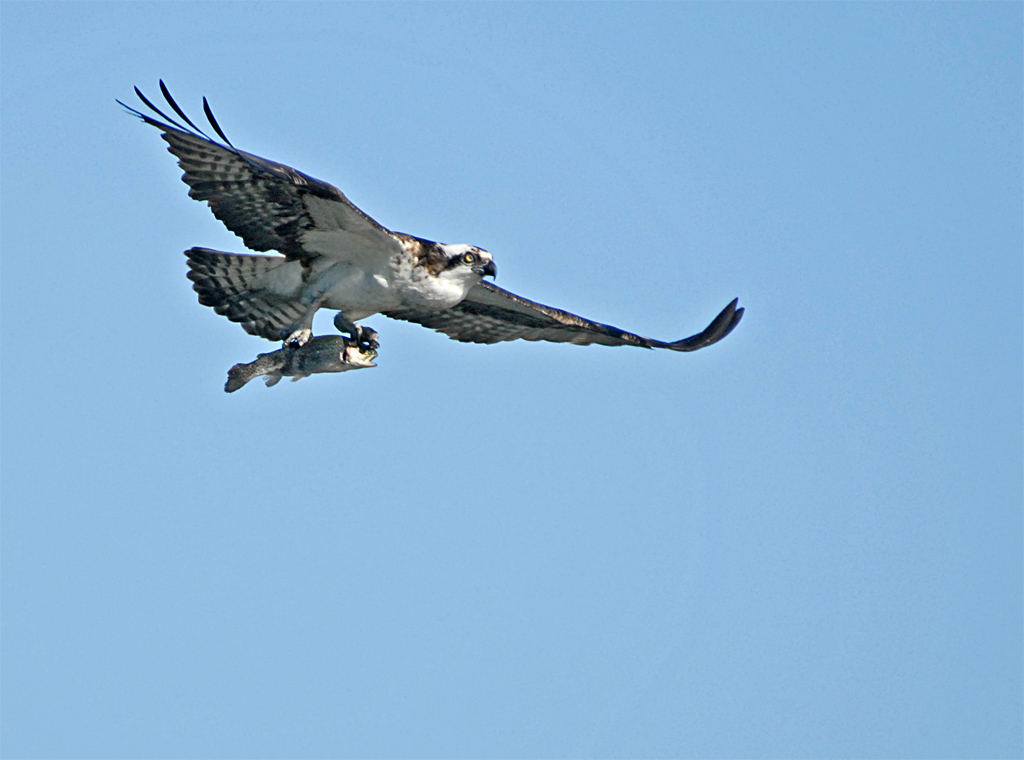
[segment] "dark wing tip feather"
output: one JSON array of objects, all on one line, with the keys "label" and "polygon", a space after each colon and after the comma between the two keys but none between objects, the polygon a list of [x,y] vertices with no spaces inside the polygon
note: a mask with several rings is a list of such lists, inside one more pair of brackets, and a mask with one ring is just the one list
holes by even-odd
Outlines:
[{"label": "dark wing tip feather", "polygon": [[122,107],[131,114],[137,116],[141,118],[142,114],[138,110],[131,107],[119,99],[115,98],[115,102]]},{"label": "dark wing tip feather", "polygon": [[226,145],[221,145],[195,124],[175,101],[162,78],[159,82],[161,92],[171,108],[186,124],[181,123],[157,107],[135,86],[134,91],[143,104],[165,121],[161,122],[149,115],[118,100],[116,101],[132,114],[140,118],[145,122],[165,131],[174,130],[201,138],[212,144],[227,149],[258,172],[273,171],[266,166],[256,163],[254,158],[237,149],[228,139],[215,118],[206,98],[203,98],[204,111],[213,129]]},{"label": "dark wing tip feather", "polygon": [[230,147],[234,148],[233,144],[228,139],[216,120],[205,96],[203,98],[203,105],[205,114],[208,120],[215,131]]},{"label": "dark wing tip feather", "polygon": [[[176,128],[187,132],[188,130],[172,118],[155,106],[141,91],[136,85],[134,88],[136,94],[143,103],[146,106]],[[154,123],[153,119],[133,109],[131,109],[149,123]]]},{"label": "dark wing tip feather", "polygon": [[203,134],[202,130],[193,123],[190,119],[178,105],[171,95],[167,87],[161,78],[159,84],[162,94],[171,107],[186,123],[200,134]]},{"label": "dark wing tip feather", "polygon": [[[170,107],[184,124],[168,115],[145,96],[138,86],[134,86],[134,91],[141,102],[154,113],[165,121],[161,122],[149,115],[118,100],[115,101],[127,110],[147,123],[163,130],[174,130],[200,137],[213,144],[217,144],[209,135],[192,121],[174,99],[164,81],[160,78],[159,83],[160,91]],[[212,126],[216,132],[224,141],[230,150],[248,163],[253,163],[250,159],[235,148],[226,137],[213,116],[205,96],[203,100],[204,110]]]},{"label": "dark wing tip feather", "polygon": [[738,298],[732,301],[721,311],[707,328],[699,334],[665,345],[665,347],[678,351],[694,351],[711,345],[723,339],[733,331],[740,321],[744,313],[744,308],[737,308]]}]

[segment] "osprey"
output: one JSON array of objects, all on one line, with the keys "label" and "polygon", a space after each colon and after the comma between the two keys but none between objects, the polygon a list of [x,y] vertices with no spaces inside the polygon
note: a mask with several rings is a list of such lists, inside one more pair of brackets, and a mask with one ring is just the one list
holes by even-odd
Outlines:
[{"label": "osprey", "polygon": [[736,327],[744,311],[734,298],[703,332],[675,342],[657,341],[522,298],[482,279],[497,274],[491,253],[474,245],[439,243],[387,229],[356,207],[339,189],[292,168],[236,149],[222,131],[204,97],[204,114],[223,144],[215,141],[186,116],[160,80],[161,93],[182,123],[162,112],[135,87],[140,101],[162,120],[119,102],[125,109],[158,129],[179,163],[191,198],[207,202],[215,215],[253,251],[275,251],[282,255],[235,254],[203,248],[188,249],[189,277],[200,301],[253,334],[299,346],[310,340],[313,315],[321,308],[337,310],[334,325],[360,346],[377,348],[377,333],[357,321],[378,313],[427,326],[460,341],[487,344],[517,339],[693,351],[720,341]]}]

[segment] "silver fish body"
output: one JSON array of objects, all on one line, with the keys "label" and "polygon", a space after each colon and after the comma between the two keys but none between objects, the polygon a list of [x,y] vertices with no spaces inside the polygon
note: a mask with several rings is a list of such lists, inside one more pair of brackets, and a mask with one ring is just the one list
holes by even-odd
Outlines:
[{"label": "silver fish body", "polygon": [[261,354],[251,363],[238,363],[229,370],[225,390],[229,393],[236,391],[255,377],[265,376],[266,386],[273,386],[286,376],[291,377],[295,381],[313,374],[343,372],[351,370],[378,366],[371,361],[378,355],[376,351],[368,348],[360,349],[355,342],[339,335],[312,337],[308,342],[300,346],[287,346],[276,351]]}]

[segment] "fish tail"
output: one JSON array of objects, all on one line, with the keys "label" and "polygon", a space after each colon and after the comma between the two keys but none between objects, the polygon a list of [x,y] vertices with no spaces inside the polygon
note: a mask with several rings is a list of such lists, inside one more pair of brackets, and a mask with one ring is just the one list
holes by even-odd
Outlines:
[{"label": "fish tail", "polygon": [[247,363],[241,363],[234,365],[228,372],[228,378],[224,388],[227,393],[231,393],[237,390],[254,378],[264,373],[256,366],[258,362]]}]

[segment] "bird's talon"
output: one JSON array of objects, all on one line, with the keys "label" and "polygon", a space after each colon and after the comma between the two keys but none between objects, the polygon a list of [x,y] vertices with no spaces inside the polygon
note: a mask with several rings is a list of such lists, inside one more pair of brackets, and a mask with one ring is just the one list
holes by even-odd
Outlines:
[{"label": "bird's talon", "polygon": [[371,328],[359,326],[355,338],[360,347],[365,347],[371,349],[375,349],[379,347],[378,339],[379,335],[376,331]]},{"label": "bird's talon", "polygon": [[284,340],[285,345],[288,347],[295,348],[300,347],[308,342],[312,338],[311,329],[307,328],[301,328],[291,332]]}]

